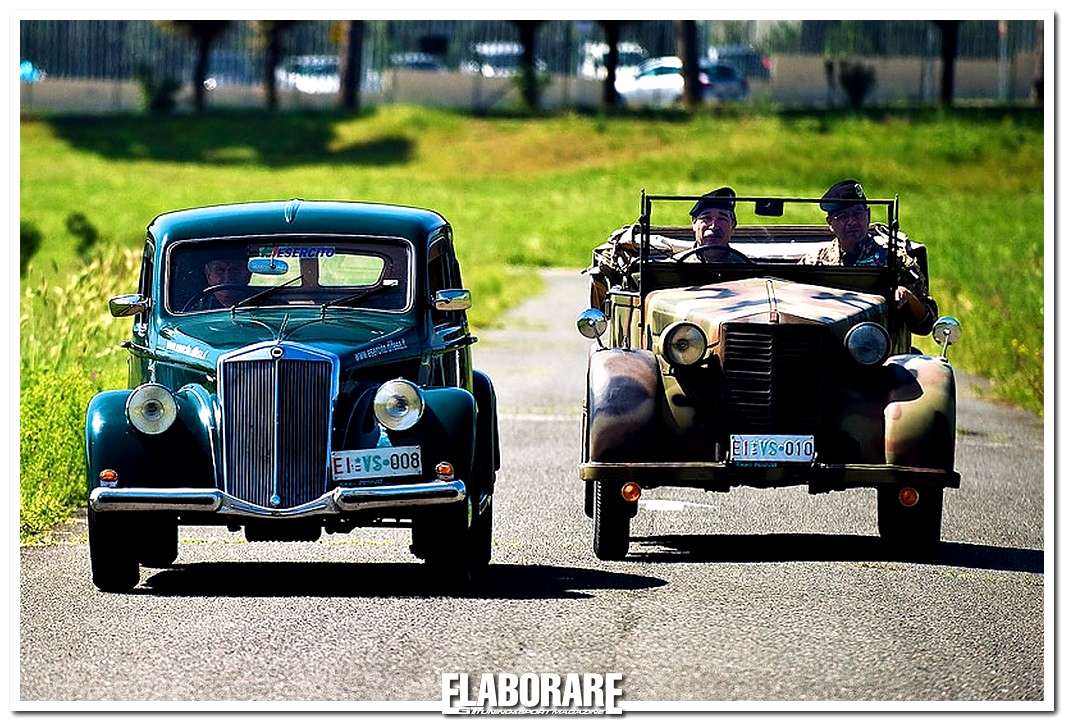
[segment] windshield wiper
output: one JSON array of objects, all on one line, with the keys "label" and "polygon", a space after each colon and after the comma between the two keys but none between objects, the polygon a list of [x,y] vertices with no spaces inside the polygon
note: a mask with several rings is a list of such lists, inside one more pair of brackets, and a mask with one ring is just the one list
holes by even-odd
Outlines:
[{"label": "windshield wiper", "polygon": [[336,306],[362,299],[382,289],[398,286],[398,281],[394,279],[388,279],[377,285],[364,288],[350,294],[329,301],[323,304],[321,308],[321,317],[324,318],[326,309],[332,306]]},{"label": "windshield wiper", "polygon": [[281,289],[291,285],[303,279],[301,274],[281,284],[269,287],[245,299],[235,302],[229,309],[231,315],[235,314],[237,308],[252,304],[252,302],[266,297]]}]

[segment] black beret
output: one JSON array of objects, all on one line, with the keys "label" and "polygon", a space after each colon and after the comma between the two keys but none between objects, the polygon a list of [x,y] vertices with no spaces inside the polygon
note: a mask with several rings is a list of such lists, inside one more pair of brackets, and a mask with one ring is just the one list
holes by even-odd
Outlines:
[{"label": "black beret", "polygon": [[707,210],[716,208],[726,210],[734,214],[736,192],[730,187],[725,186],[712,191],[700,197],[700,198],[690,210],[690,215],[693,219],[697,217]]},{"label": "black beret", "polygon": [[864,205],[866,196],[860,183],[852,178],[838,182],[829,188],[822,197],[820,204],[821,209],[830,214],[857,205]]}]

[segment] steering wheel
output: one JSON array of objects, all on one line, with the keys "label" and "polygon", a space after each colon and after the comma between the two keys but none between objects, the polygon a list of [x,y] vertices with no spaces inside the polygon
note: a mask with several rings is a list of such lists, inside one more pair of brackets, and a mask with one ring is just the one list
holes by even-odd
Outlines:
[{"label": "steering wheel", "polygon": [[736,250],[729,246],[724,247],[716,246],[704,246],[696,245],[689,249],[685,249],[670,256],[671,260],[679,262],[700,251],[705,252],[719,254],[724,253],[723,258],[714,260],[715,263],[738,264],[753,264],[752,260],[744,254]]},{"label": "steering wheel", "polygon": [[199,291],[189,298],[183,306],[181,310],[184,312],[188,311],[193,305],[208,295],[223,290],[238,290],[247,292],[250,288],[244,284],[223,283],[207,287]]}]

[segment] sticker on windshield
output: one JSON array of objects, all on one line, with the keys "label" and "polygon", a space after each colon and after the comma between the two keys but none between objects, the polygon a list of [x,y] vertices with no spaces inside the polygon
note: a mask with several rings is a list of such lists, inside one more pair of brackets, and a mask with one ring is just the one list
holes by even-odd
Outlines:
[{"label": "sticker on windshield", "polygon": [[331,257],[335,255],[336,251],[335,246],[287,246],[276,245],[272,246],[264,246],[259,248],[259,256],[264,257],[283,257],[310,258]]}]

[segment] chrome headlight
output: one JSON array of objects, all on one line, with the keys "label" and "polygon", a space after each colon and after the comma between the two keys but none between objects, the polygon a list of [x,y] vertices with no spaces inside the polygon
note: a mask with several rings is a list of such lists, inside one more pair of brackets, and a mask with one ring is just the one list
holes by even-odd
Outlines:
[{"label": "chrome headlight", "polygon": [[683,366],[691,365],[700,361],[703,357],[708,345],[706,336],[700,327],[688,322],[677,322],[667,327],[663,332],[662,343],[663,353],[671,364]]},{"label": "chrome headlight", "polygon": [[888,333],[881,325],[873,322],[864,322],[855,325],[849,330],[844,339],[844,343],[848,351],[857,363],[867,366],[879,364],[887,357],[890,347],[890,341]]},{"label": "chrome headlight", "polygon": [[410,430],[420,419],[424,410],[424,403],[420,392],[417,386],[410,382],[402,379],[395,379],[383,383],[379,388],[374,397],[374,412],[379,423],[388,429],[396,431]]},{"label": "chrome headlight", "polygon": [[154,435],[163,433],[173,424],[177,416],[177,404],[173,394],[164,386],[154,383],[148,383],[137,387],[129,396],[125,409],[128,420],[139,432]]}]

